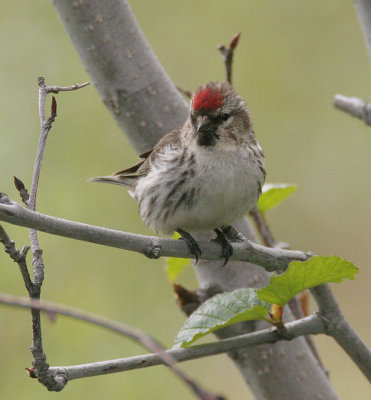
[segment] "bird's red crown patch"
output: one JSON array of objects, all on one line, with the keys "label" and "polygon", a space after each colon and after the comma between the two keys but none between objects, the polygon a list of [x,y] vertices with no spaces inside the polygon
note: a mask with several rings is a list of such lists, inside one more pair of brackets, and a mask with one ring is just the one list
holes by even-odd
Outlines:
[{"label": "bird's red crown patch", "polygon": [[195,93],[193,100],[193,110],[196,111],[208,110],[209,111],[215,110],[220,107],[221,107],[222,103],[223,97],[220,91],[215,90],[207,88],[202,89]]}]

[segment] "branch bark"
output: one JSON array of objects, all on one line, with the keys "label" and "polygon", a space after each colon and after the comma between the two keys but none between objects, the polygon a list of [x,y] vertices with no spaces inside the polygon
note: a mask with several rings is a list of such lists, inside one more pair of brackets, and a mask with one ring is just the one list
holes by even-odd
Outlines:
[{"label": "branch bark", "polygon": [[367,125],[371,125],[371,104],[361,99],[354,97],[348,97],[338,94],[334,98],[333,103],[336,108],[341,110],[355,117],[362,119]]},{"label": "branch bark", "polygon": [[[367,125],[371,125],[371,107],[370,103],[355,97],[348,97],[338,94],[334,98],[333,102],[335,107],[356,117],[364,120]],[[355,8],[362,31],[367,51],[370,59],[371,59],[371,2],[368,0],[353,0]]]},{"label": "branch bark", "polygon": [[123,335],[135,340],[148,349],[157,350],[156,354],[148,354],[126,358],[71,366],[59,366],[50,368],[49,372],[60,381],[64,380],[66,383],[70,380],[149,367],[157,365],[164,365],[196,359],[237,350],[246,347],[250,347],[268,343],[274,343],[281,340],[290,341],[303,335],[325,333],[326,325],[322,319],[322,315],[317,313],[285,325],[284,335],[274,327],[207,344],[197,345],[187,348],[164,350],[156,340],[138,330],[119,322],[110,320],[91,313],[51,302],[28,299],[0,293],[0,303],[25,308],[33,308],[50,313],[55,313],[85,321]]},{"label": "branch bark", "polygon": [[319,313],[326,327],[326,333],[334,338],[336,341],[352,359],[354,362],[371,383],[371,350],[352,328],[343,315],[328,285],[326,284],[311,289],[311,292],[319,307]]},{"label": "branch bark", "polygon": [[[164,72],[144,38],[126,1],[110,0],[92,0],[88,2],[72,2],[68,0],[55,0],[54,5],[85,66],[89,71],[103,100],[120,126],[124,129],[137,151],[142,152],[152,147],[162,135],[183,123],[187,114],[187,108],[179,93]],[[294,398],[298,400],[312,399],[316,396],[328,399],[338,399],[323,371],[319,368],[303,338],[298,338],[289,345],[280,343],[231,352],[230,355],[251,387],[258,400],[274,399],[279,400]],[[219,262],[201,260],[195,268],[201,288],[216,286],[226,291],[241,287],[264,286],[268,280],[267,273],[255,265],[242,262],[231,262],[222,269]],[[250,239],[254,238],[251,228],[244,219],[235,225],[244,236]],[[224,335],[234,336],[246,330],[247,325],[239,325],[224,331]],[[208,235],[200,235],[201,238],[208,239]]]},{"label": "branch bark", "polygon": [[[25,209],[20,204],[10,201],[6,195],[0,194],[0,220],[14,224],[57,235],[98,244],[134,251],[142,254],[150,258],[169,257],[190,258],[194,257],[183,240],[166,239],[124,232],[62,219]],[[244,242],[233,243],[234,253],[231,258],[232,260],[249,261],[261,266],[268,271],[284,271],[290,262],[295,260],[304,261],[310,258],[312,254],[297,251],[266,247],[245,239]],[[219,260],[221,251],[219,243],[206,241],[199,243],[202,253],[202,259],[213,260]],[[221,266],[225,259],[218,261]]]},{"label": "branch bark", "polygon": [[[0,303],[39,311],[44,311],[50,314],[60,314],[90,323],[105,328],[129,338],[135,341],[148,350],[156,352],[151,355],[160,360],[162,364],[168,366],[181,379],[185,382],[200,400],[224,400],[224,398],[214,394],[205,390],[199,385],[186,373],[176,365],[177,361],[164,348],[157,340],[138,329],[133,328],[125,324],[74,308],[46,301],[41,301],[38,299],[27,299],[23,297],[14,296],[6,294],[0,294]],[[80,378],[96,375],[101,375],[112,372],[117,372],[112,366],[112,360],[108,361],[102,362],[109,370],[102,370],[98,373],[91,374],[91,366],[97,363],[80,365],[78,369],[80,375],[75,374],[73,379],[68,373],[68,367],[58,367],[48,368],[48,390],[61,391],[70,380]],[[94,372],[98,372],[96,368],[92,367]]]},{"label": "branch bark", "polygon": [[370,60],[371,58],[371,4],[369,0],[354,0],[354,3],[356,11],[360,24],[362,30],[365,43],[368,53]]},{"label": "branch bark", "polygon": [[[165,352],[175,360],[181,362],[239,350],[243,348],[249,348],[260,345],[269,343],[273,344],[281,340],[285,340],[290,341],[303,335],[323,333],[324,325],[320,318],[316,315],[312,315],[301,320],[290,322],[284,326],[288,329],[289,335],[285,338],[274,328],[269,328],[235,337],[223,339],[218,342],[192,346],[188,348],[172,349]],[[63,373],[70,380],[110,373],[126,371],[141,368],[164,364],[164,362],[158,354],[146,354],[122,359],[112,360],[80,365],[70,366],[52,367],[51,370],[57,373]]]}]

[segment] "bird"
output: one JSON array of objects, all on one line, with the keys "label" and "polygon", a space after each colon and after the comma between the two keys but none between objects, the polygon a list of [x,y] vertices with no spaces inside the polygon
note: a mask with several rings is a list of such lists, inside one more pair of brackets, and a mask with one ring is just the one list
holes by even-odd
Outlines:
[{"label": "bird", "polygon": [[89,181],[109,183],[129,187],[129,193],[138,203],[140,214],[145,224],[158,234],[171,235],[176,231],[185,240],[197,263],[201,253],[200,246],[191,234],[214,230],[217,236],[214,240],[219,242],[222,247],[221,257],[225,259],[224,266],[234,251],[230,242],[242,238],[231,225],[255,207],[261,193],[265,178],[264,154],[254,135],[253,125],[249,110],[244,100],[228,82],[210,81],[196,89],[190,101],[190,112],[183,125],[163,136],[152,149],[139,156],[140,160],[137,164],[107,176],[92,177]]}]

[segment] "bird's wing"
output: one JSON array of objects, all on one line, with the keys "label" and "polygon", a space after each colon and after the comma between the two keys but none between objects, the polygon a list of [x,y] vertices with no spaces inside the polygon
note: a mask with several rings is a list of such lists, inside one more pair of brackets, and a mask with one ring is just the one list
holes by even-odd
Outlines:
[{"label": "bird's wing", "polygon": [[180,143],[180,127],[168,133],[162,137],[152,150],[151,150],[139,156],[144,159],[132,167],[125,170],[119,172],[118,174],[133,174],[133,171],[139,177],[145,175],[147,175],[159,154],[163,151],[165,147],[170,146],[174,148],[178,147]]},{"label": "bird's wing", "polygon": [[109,176],[102,176],[88,179],[90,181],[108,183],[132,187],[134,188],[139,178],[147,175],[151,168],[151,167],[159,153],[167,146],[176,147],[180,144],[180,127],[170,132],[160,139],[154,148],[140,155],[141,160],[136,164],[128,168],[119,171]]}]

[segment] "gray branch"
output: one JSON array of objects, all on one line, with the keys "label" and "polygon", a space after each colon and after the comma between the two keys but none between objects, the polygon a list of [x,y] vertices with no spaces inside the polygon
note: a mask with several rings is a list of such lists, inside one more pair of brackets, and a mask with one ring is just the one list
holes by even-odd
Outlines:
[{"label": "gray branch", "polygon": [[[286,325],[288,335],[284,337],[274,328],[269,328],[231,338],[223,339],[217,342],[213,343],[198,345],[187,348],[175,349],[168,350],[164,353],[169,355],[178,362],[182,362],[219,354],[232,352],[244,348],[248,348],[269,343],[275,343],[281,340],[291,340],[307,334],[318,334],[323,333],[324,329],[323,323],[317,315],[313,315],[300,320],[291,322]],[[57,374],[63,374],[68,380],[130,370],[164,364],[164,362],[158,354],[148,354],[146,355],[136,356],[123,359],[119,359],[74,366],[60,367],[52,367],[51,370]]]},{"label": "gray branch", "polygon": [[346,352],[371,383],[371,351],[368,347],[352,328],[343,315],[328,285],[321,285],[310,290],[319,307],[319,313],[326,327],[325,333],[333,337],[336,341]]},{"label": "gray branch", "polygon": [[[186,243],[182,240],[167,239],[124,232],[62,219],[25,209],[18,203],[10,201],[3,193],[0,197],[0,220],[52,234],[89,242],[137,252],[151,258],[158,258],[162,256],[188,258],[193,258]],[[234,260],[247,261],[261,266],[268,271],[284,271],[290,262],[295,260],[306,261],[312,254],[296,251],[265,247],[250,241],[246,240],[242,242],[233,243],[234,253],[230,259]],[[202,259],[213,260],[219,259],[221,255],[221,248],[217,243],[209,242],[199,242],[202,253]]]},{"label": "gray branch", "polygon": [[[32,298],[28,299],[22,297],[5,294],[0,294],[0,303],[39,311],[45,311],[50,314],[60,314],[90,323],[112,331],[134,340],[145,348],[150,351],[154,351],[156,356],[160,358],[163,364],[167,366],[187,384],[197,397],[201,400],[219,400],[223,398],[205,390],[199,385],[186,373],[176,365],[177,361],[152,337],[137,329],[120,322],[108,319],[104,317],[78,309],[59,304]],[[70,379],[68,375],[63,373],[58,372],[58,366],[47,370],[48,377],[47,386],[49,391],[61,391],[66,385]],[[88,370],[90,366],[83,366],[82,371]],[[90,375],[83,375],[79,377],[92,376]],[[0,234],[2,233],[0,228]]]},{"label": "gray branch", "polygon": [[[370,103],[355,97],[347,97],[339,94],[335,96],[333,101],[335,108],[339,109],[351,115],[361,119],[368,125],[371,125],[371,107]],[[371,59],[371,2],[368,0],[353,0],[355,8],[362,31],[369,58]]]},{"label": "gray branch", "polygon": [[368,125],[371,125],[371,104],[361,99],[354,97],[348,97],[338,94],[334,98],[333,103],[336,108],[341,110],[351,115],[361,119]]},{"label": "gray branch", "polygon": [[321,314],[315,314],[286,324],[283,333],[273,327],[208,344],[196,345],[188,348],[174,349],[164,351],[155,340],[142,332],[117,321],[113,321],[97,315],[55,303],[29,299],[4,294],[0,294],[0,303],[25,308],[33,308],[50,313],[56,313],[88,322],[110,330],[136,340],[148,349],[156,349],[156,353],[120,359],[104,361],[72,366],[59,366],[50,368],[49,372],[55,377],[58,382],[66,382],[75,379],[131,370],[159,365],[164,365],[196,359],[238,350],[244,348],[285,340],[289,341],[304,335],[313,334],[321,334],[327,330]]},{"label": "gray branch", "polygon": [[370,60],[371,58],[371,2],[368,0],[354,0],[354,4],[360,24],[364,38],[365,43],[368,53]]},{"label": "gray branch", "polygon": [[21,273],[27,290],[29,292],[31,292],[33,285],[28,269],[26,262],[26,256],[30,248],[28,245],[24,246],[20,252],[16,247],[14,241],[11,240],[6,232],[0,224],[0,241],[3,245],[6,253],[8,253],[12,260],[18,264]]}]

